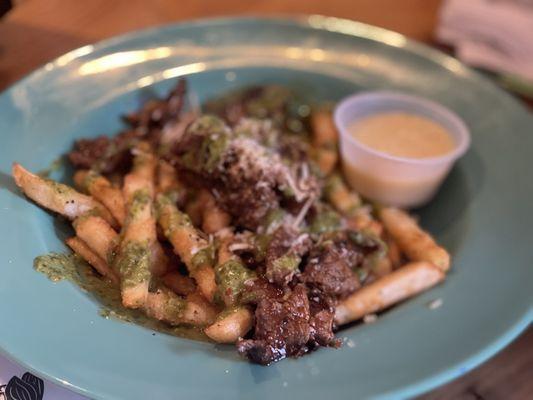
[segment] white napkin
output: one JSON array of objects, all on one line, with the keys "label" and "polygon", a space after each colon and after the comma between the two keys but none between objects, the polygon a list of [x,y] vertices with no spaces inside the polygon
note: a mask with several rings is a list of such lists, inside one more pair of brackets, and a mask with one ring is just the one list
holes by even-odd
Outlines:
[{"label": "white napkin", "polygon": [[39,378],[29,374],[27,370],[13,363],[4,357],[0,355],[0,400],[88,400],[87,398],[51,383],[45,381]]},{"label": "white napkin", "polygon": [[436,33],[437,40],[455,47],[457,57],[466,63],[476,67],[481,67],[496,72],[517,75],[533,82],[533,0],[446,0],[443,4]]}]

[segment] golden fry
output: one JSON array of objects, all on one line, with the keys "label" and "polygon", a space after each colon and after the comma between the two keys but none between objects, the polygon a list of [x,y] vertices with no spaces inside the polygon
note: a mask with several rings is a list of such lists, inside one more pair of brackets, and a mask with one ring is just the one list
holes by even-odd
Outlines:
[{"label": "golden fry", "polygon": [[185,212],[190,219],[194,226],[201,226],[203,213],[203,203],[200,201],[198,192],[194,191],[190,191],[189,196],[191,197],[185,205]]},{"label": "golden fry", "polygon": [[213,263],[213,248],[200,234],[192,224],[188,216],[177,209],[177,208],[169,198],[163,195],[158,195],[157,199],[158,221],[163,230],[164,234],[173,246],[175,252],[185,264],[191,276],[195,279],[200,291],[209,301],[213,301],[214,294],[216,293],[215,275],[212,267]]},{"label": "golden fry", "polygon": [[219,207],[214,198],[208,190],[202,189],[199,195],[199,200],[202,205],[202,230],[208,234],[215,233],[222,229],[228,227],[231,221],[231,216]]},{"label": "golden fry", "polygon": [[333,174],[327,179],[325,193],[327,200],[342,214],[346,216],[353,216],[362,205],[362,201],[359,195],[354,191],[350,190],[344,182],[342,177],[337,174]]},{"label": "golden fry", "polygon": [[402,260],[402,255],[399,247],[397,243],[393,239],[388,236],[388,237],[384,238],[387,245],[388,250],[388,254],[387,254],[391,262],[392,267],[393,269],[397,269],[401,264]]},{"label": "golden fry", "polygon": [[127,216],[121,232],[121,240],[117,256],[115,260],[115,265],[121,276],[121,286],[122,298],[124,306],[132,308],[143,308],[148,300],[148,288],[151,280],[154,261],[153,250],[157,243],[157,238],[155,218],[153,214],[153,200],[155,169],[155,157],[149,150],[147,144],[141,142],[135,150],[134,166],[132,170],[124,179],[124,196],[126,200]]},{"label": "golden fry", "polygon": [[167,272],[169,260],[161,244],[157,239],[157,231],[156,234],[156,241],[152,242],[150,247],[151,253],[151,271],[154,276],[163,276]]},{"label": "golden fry", "polygon": [[216,310],[200,296],[192,294],[185,299],[178,296],[169,289],[162,287],[154,291],[148,293],[144,308],[145,311],[148,316],[165,322],[171,325],[179,325],[184,323],[191,324],[198,326],[204,326],[210,324],[214,319],[216,314]]},{"label": "golden fry", "polygon": [[116,247],[118,243],[118,235],[105,220],[97,216],[88,216],[78,218],[73,222],[73,226],[76,232],[76,235],[88,245],[90,249],[106,262],[112,261]]},{"label": "golden fry", "polygon": [[41,206],[45,208],[60,214],[72,220],[87,213],[92,213],[99,215],[107,221],[113,226],[116,226],[116,222],[104,206],[91,197],[80,193],[68,186],[51,180],[42,178],[30,172],[17,163],[13,163],[12,172],[15,181],[18,187],[20,187],[27,196]]},{"label": "golden fry", "polygon": [[379,277],[378,278],[382,277],[391,273],[393,269],[392,264],[388,256],[386,254],[378,260],[376,262],[372,270],[375,276]]},{"label": "golden fry", "polygon": [[104,177],[94,172],[85,170],[80,170],[75,173],[74,180],[77,186],[82,188],[97,200],[101,202],[110,212],[121,226],[124,222],[126,214],[123,196],[121,190],[111,185],[111,183]]},{"label": "golden fry", "polygon": [[177,294],[185,296],[190,294],[196,291],[196,286],[195,282],[192,278],[183,275],[176,271],[172,271],[165,274],[162,278],[163,283]]},{"label": "golden fry", "polygon": [[387,231],[410,260],[415,261],[426,261],[432,263],[445,272],[450,268],[450,256],[446,250],[437,244],[430,234],[421,229],[416,221],[404,211],[396,208],[384,208],[379,212],[379,216],[383,223]]},{"label": "golden fry", "polygon": [[191,275],[196,281],[200,291],[209,302],[213,302],[217,289],[214,270],[212,266],[206,264],[202,264],[195,269],[191,274]]},{"label": "golden fry", "polygon": [[238,339],[243,337],[251,329],[253,322],[253,315],[249,308],[243,306],[225,311],[222,312],[215,322],[204,330],[207,336],[218,343],[227,343],[225,344],[235,343]]},{"label": "golden fry", "polygon": [[182,185],[178,178],[178,175],[176,170],[172,165],[167,162],[163,160],[159,160],[157,167],[157,184],[156,193],[163,193],[178,192],[182,190]]},{"label": "golden fry", "polygon": [[230,229],[226,229],[218,232],[217,238],[218,242],[217,257],[217,264],[219,265],[223,264],[231,259],[235,259],[237,258],[233,252],[229,248],[234,239],[234,233]]},{"label": "golden fry", "polygon": [[364,316],[387,308],[399,302],[415,295],[431,287],[442,281],[445,277],[444,273],[437,267],[428,262],[414,262],[404,266],[360,289],[351,295],[336,306],[335,317],[336,323],[340,325],[360,319]]},{"label": "golden fry", "polygon": [[313,137],[312,138],[313,145],[318,147],[329,146],[334,149],[338,141],[338,134],[331,111],[325,109],[321,109],[313,112],[311,116],[311,124]]},{"label": "golden fry", "polygon": [[317,164],[322,172],[326,175],[332,172],[338,160],[337,144],[338,142],[338,133],[333,120],[331,112],[324,110],[317,110],[311,115],[312,139],[312,144],[316,151]]},{"label": "golden fry", "polygon": [[109,267],[105,260],[100,257],[87,246],[80,238],[76,237],[71,237],[66,240],[66,244],[77,254],[86,261],[97,271],[103,276],[107,277],[109,279],[114,283],[118,285],[119,283],[119,278],[116,272]]}]

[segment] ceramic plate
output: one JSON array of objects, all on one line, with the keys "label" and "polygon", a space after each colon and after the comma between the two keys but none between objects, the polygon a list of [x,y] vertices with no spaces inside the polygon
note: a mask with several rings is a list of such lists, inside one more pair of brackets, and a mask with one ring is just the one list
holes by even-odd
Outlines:
[{"label": "ceramic plate", "polygon": [[[250,399],[394,398],[415,395],[463,374],[501,349],[532,321],[533,291],[533,214],[530,209],[533,190],[531,152],[533,148],[533,119],[516,100],[452,58],[415,43],[398,34],[351,21],[309,15],[296,20],[244,18],[199,21],[138,32],[78,49],[58,58],[11,87],[0,96],[0,267],[0,349],[38,374],[95,399]],[[176,338],[99,316],[100,303],[68,282],[54,284],[31,268],[34,256],[66,249],[62,241],[69,233],[68,225],[23,199],[9,177],[11,163],[15,160],[33,170],[40,170],[69,148],[75,138],[115,133],[122,127],[118,116],[137,107],[148,96],[164,93],[183,75],[201,101],[232,88],[259,83],[284,83],[315,100],[337,100],[358,90],[386,88],[424,96],[451,108],[464,119],[472,132],[473,146],[452,172],[432,204],[418,211],[422,223],[453,254],[453,269],[444,284],[383,314],[376,323],[349,327],[338,334],[346,342],[342,349],[322,349],[302,358],[285,360],[269,367],[254,366],[238,358],[234,348]],[[442,298],[442,307],[431,311],[427,303]]]}]

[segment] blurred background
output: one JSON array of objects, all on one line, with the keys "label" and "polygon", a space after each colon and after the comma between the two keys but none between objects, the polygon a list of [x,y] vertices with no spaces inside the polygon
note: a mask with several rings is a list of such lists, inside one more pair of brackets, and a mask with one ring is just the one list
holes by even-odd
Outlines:
[{"label": "blurred background", "polygon": [[[163,24],[199,18],[230,15],[320,14],[352,19],[393,30],[454,55],[466,63],[481,70],[497,83],[521,98],[527,106],[533,108],[533,0],[222,0],[5,0],[0,0],[0,90],[52,59],[75,48],[126,32]],[[530,328],[508,348],[488,362],[457,380],[424,396],[423,399],[533,399],[533,329]]]},{"label": "blurred background", "polygon": [[255,14],[261,15],[284,14],[321,14],[352,19],[390,29],[440,48],[455,55],[468,64],[494,72],[493,78],[501,85],[526,97],[533,97],[533,0],[284,0],[190,0],[186,1],[164,0],[0,0],[0,15],[4,15],[0,28],[0,89],[49,60],[77,47],[125,32],[167,23],[197,18],[230,15]]}]

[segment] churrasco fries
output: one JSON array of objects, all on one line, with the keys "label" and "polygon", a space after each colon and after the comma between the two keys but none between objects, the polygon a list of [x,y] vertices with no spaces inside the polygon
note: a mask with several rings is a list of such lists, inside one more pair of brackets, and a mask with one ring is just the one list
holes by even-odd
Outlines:
[{"label": "churrasco fries", "polygon": [[373,206],[348,187],[338,166],[337,133],[328,109],[299,103],[289,89],[274,85],[250,88],[206,103],[203,116],[185,109],[183,80],[166,98],[150,102],[138,112],[124,117],[130,127],[113,138],[103,137],[78,141],[69,157],[76,170],[74,180],[77,189],[35,175],[14,162],[13,179],[31,201],[70,220],[75,233],[65,243],[107,282],[123,305],[172,327],[185,324],[203,331],[206,338],[219,343],[235,343],[239,352],[255,363],[268,364],[288,356],[299,356],[320,346],[339,347],[334,331],[338,327],[384,310],[443,281],[450,266],[450,256],[410,215],[399,209]]}]

